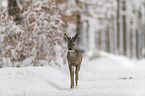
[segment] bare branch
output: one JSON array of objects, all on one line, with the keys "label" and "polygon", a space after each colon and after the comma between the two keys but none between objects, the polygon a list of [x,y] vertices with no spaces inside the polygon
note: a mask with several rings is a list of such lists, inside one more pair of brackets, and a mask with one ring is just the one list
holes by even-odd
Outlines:
[{"label": "bare branch", "polygon": [[19,0],[16,0],[18,6],[21,11],[23,8],[23,6],[21,4]]}]

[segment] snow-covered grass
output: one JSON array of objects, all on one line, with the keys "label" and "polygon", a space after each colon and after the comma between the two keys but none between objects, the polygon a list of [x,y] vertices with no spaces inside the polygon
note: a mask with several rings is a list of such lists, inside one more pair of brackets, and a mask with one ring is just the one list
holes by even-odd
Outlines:
[{"label": "snow-covered grass", "polygon": [[145,96],[145,65],[143,60],[139,62],[138,61],[130,60],[129,59],[122,56],[111,55],[111,54],[101,52],[101,56],[102,57],[91,60],[84,56],[79,76],[79,85],[73,89],[69,89],[70,85],[69,71],[67,65],[65,65],[60,68],[50,66],[40,67],[36,67],[16,68],[4,68],[0,69],[0,96]]}]

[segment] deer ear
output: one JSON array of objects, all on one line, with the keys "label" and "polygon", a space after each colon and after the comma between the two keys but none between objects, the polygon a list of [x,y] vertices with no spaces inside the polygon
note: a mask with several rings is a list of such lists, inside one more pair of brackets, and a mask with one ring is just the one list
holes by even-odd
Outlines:
[{"label": "deer ear", "polygon": [[68,42],[69,37],[65,34],[64,35],[65,37]]},{"label": "deer ear", "polygon": [[77,39],[78,33],[72,38],[73,40],[74,41]]}]

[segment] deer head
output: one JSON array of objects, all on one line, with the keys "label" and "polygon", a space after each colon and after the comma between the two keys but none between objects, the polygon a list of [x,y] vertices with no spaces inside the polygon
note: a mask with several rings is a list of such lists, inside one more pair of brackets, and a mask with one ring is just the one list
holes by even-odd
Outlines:
[{"label": "deer head", "polygon": [[66,37],[66,39],[68,43],[68,51],[70,52],[74,51],[75,47],[75,42],[77,38],[78,34],[78,33],[73,37],[69,37],[65,34],[64,34]]}]

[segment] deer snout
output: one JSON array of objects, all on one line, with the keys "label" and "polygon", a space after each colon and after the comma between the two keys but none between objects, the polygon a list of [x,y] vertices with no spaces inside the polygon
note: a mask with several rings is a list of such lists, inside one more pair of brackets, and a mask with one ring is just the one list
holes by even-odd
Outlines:
[{"label": "deer snout", "polygon": [[72,50],[72,48],[70,47],[67,49]]}]

